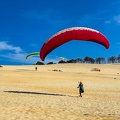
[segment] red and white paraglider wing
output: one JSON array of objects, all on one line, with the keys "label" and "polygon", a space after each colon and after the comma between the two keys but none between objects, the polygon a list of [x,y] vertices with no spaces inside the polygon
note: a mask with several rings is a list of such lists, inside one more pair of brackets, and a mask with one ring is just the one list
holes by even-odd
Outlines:
[{"label": "red and white paraglider wing", "polygon": [[45,42],[40,51],[40,56],[41,60],[43,60],[44,62],[45,57],[53,50],[63,44],[72,40],[77,40],[88,41],[95,42],[102,45],[107,49],[109,48],[109,42],[108,40],[103,34],[96,30],[88,28],[82,27],[75,27],[71,28],[65,29],[55,34]]}]

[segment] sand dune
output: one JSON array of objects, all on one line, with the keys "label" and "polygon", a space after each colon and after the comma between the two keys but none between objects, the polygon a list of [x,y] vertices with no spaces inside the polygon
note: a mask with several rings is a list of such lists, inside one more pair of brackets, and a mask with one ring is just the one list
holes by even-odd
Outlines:
[{"label": "sand dune", "polygon": [[[44,119],[51,120],[120,120],[120,64],[107,64],[103,65],[93,64],[55,64],[53,65],[49,65],[37,66],[39,70],[35,71],[35,66],[6,66],[0,67],[0,120],[46,120]],[[82,81],[84,85],[85,91],[82,97],[78,97],[78,91],[77,87],[78,85],[78,81]],[[96,71],[91,71],[92,68],[98,68],[101,70],[100,72]],[[53,71],[54,69],[63,71],[61,72],[57,71]]]}]

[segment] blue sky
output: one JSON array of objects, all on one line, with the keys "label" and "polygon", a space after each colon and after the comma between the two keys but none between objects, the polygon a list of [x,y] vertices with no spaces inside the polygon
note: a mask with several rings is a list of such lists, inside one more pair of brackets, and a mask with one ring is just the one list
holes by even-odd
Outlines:
[{"label": "blue sky", "polygon": [[107,58],[111,56],[118,56],[120,53],[120,0],[103,0],[105,1],[97,0],[0,0],[0,64],[33,64],[37,62],[37,61],[41,61],[39,57],[32,57],[27,60],[25,59],[26,55],[32,52],[38,52],[41,48],[45,41],[51,37],[52,35],[61,30],[71,27],[87,27],[95,29],[101,32],[109,39],[110,43],[110,48],[107,50],[102,46],[95,43],[85,42],[72,41],[68,43],[61,46],[53,51],[46,57],[45,62],[54,61],[58,60],[57,58],[61,56],[65,57],[69,59],[74,58],[84,58],[85,56],[89,56],[94,58],[99,57],[103,57]]}]

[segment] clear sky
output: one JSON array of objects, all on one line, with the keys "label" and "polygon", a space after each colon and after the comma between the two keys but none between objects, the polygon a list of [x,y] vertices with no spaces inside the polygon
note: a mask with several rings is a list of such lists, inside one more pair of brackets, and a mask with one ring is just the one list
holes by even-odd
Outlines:
[{"label": "clear sky", "polygon": [[56,61],[58,57],[62,56],[69,59],[74,58],[84,58],[86,55],[93,58],[102,57],[118,56],[120,53],[120,0],[0,0],[0,64],[33,64],[37,62],[37,61],[41,61],[39,57],[32,57],[26,60],[26,55],[32,52],[39,52],[41,48],[45,41],[49,39],[52,35],[61,30],[71,27],[87,27],[95,29],[99,31],[105,35],[109,39],[110,43],[110,48],[107,50],[102,46],[98,44],[89,42],[77,41],[73,41],[63,45],[53,51],[46,57],[45,62],[52,61]]}]

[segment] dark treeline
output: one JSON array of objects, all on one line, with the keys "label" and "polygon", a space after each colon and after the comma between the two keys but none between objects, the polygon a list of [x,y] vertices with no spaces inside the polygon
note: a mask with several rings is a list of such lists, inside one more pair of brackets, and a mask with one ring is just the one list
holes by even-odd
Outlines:
[{"label": "dark treeline", "polygon": [[[112,56],[108,58],[101,57],[95,58],[95,59],[88,56],[87,56],[84,58],[79,58],[73,59],[66,61],[60,60],[58,63],[58,64],[61,63],[86,63],[97,64],[101,64],[114,63],[120,63],[120,55],[116,56]],[[38,65],[43,65],[45,64],[39,61],[35,64]],[[56,64],[56,63],[50,62],[48,63],[46,64]]]}]

